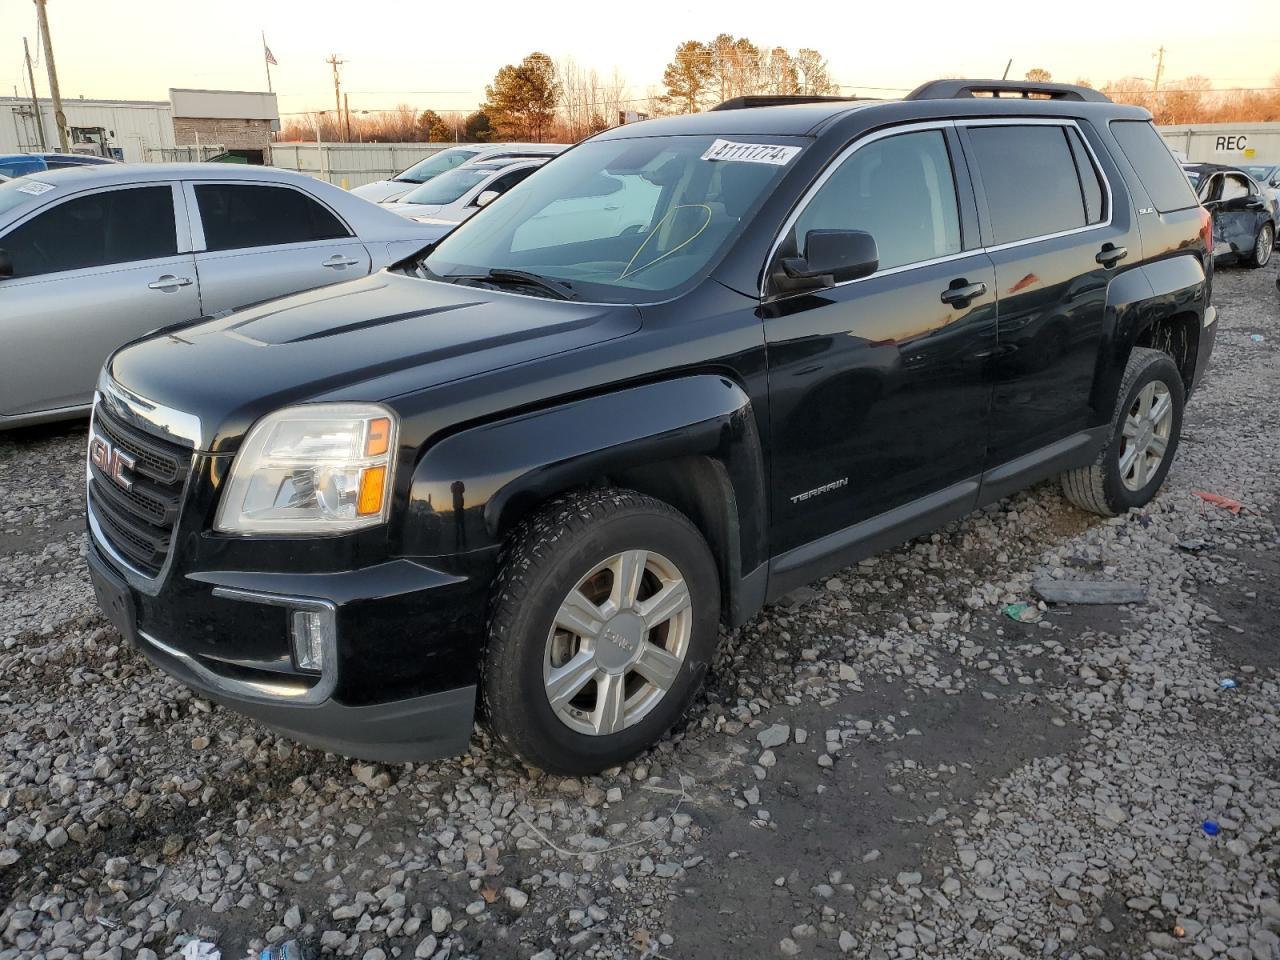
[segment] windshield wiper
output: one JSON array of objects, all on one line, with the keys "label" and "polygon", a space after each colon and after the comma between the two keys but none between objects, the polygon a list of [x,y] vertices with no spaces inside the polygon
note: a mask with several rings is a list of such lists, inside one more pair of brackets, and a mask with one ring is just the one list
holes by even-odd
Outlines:
[{"label": "windshield wiper", "polygon": [[493,268],[482,275],[470,276],[460,276],[449,278],[458,281],[467,281],[497,285],[508,284],[536,287],[562,300],[576,300],[580,297],[567,282],[562,281],[521,270],[502,268]]}]

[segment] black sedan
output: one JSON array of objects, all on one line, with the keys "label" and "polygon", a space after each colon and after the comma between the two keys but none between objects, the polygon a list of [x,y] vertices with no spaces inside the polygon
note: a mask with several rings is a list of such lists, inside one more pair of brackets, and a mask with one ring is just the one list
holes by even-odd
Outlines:
[{"label": "black sedan", "polygon": [[1238,168],[1213,164],[1188,164],[1183,168],[1196,189],[1202,203],[1212,214],[1215,260],[1237,260],[1249,266],[1262,267],[1270,261],[1277,233],[1277,215],[1267,195],[1254,179]]}]

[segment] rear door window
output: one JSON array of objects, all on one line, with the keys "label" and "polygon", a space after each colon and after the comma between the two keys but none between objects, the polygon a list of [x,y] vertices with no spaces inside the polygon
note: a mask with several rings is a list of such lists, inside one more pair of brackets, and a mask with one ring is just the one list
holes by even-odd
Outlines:
[{"label": "rear door window", "polygon": [[1065,128],[1075,163],[1084,199],[1087,224],[1100,223],[1105,218],[1104,192],[1102,179],[1077,129]]},{"label": "rear door window", "polygon": [[1144,121],[1112,121],[1109,128],[1127,158],[1135,170],[1156,210],[1163,213],[1196,206],[1198,201],[1184,173],[1150,122]]},{"label": "rear door window", "polygon": [[41,213],[0,239],[0,246],[9,252],[13,260],[15,277],[26,277],[124,263],[152,260],[176,255],[177,247],[173,192],[170,184],[105,191],[71,199]]},{"label": "rear door window", "polygon": [[968,129],[969,139],[980,175],[990,217],[994,245],[1057,234],[1087,226],[1086,200],[1066,127],[1055,124],[1036,125],[973,126]]},{"label": "rear door window", "polygon": [[266,185],[221,183],[217,184],[199,184],[194,187],[204,231],[206,251],[217,251],[308,242],[349,237],[351,233],[328,209],[299,191],[286,187]]}]

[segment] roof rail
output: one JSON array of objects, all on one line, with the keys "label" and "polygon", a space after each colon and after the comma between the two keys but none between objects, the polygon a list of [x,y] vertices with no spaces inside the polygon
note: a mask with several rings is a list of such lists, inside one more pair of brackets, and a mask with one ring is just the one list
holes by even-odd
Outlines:
[{"label": "roof rail", "polygon": [[1030,81],[946,79],[928,82],[918,87],[906,96],[905,100],[922,100],[968,98],[981,94],[989,94],[993,96],[1010,95],[1026,98],[1043,98],[1061,100],[1100,102],[1112,102],[1109,97],[1097,90],[1077,85]]},{"label": "roof rail", "polygon": [[808,95],[749,95],[732,98],[710,108],[711,111],[731,110],[796,104],[850,102],[869,98],[852,97]]}]

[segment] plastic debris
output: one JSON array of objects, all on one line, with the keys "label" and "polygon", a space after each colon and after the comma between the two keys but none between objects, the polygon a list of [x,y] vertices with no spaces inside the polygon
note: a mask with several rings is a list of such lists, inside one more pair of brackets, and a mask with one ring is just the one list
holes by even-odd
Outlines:
[{"label": "plastic debris", "polygon": [[1041,611],[1033,604],[1021,602],[1009,604],[1003,608],[1004,615],[1012,620],[1023,623],[1036,623],[1043,617]]},{"label": "plastic debris", "polygon": [[221,960],[221,952],[213,942],[197,939],[191,939],[183,946],[182,955],[185,960]]},{"label": "plastic debris", "polygon": [[1238,682],[1232,678],[1222,678],[1219,682],[1220,688],[1224,690],[1234,689],[1238,687]]},{"label": "plastic debris", "polygon": [[1220,826],[1215,820],[1205,820],[1202,824],[1202,829],[1205,834],[1209,836],[1217,836],[1220,832]]},{"label": "plastic debris", "polygon": [[1124,604],[1146,602],[1147,590],[1142,584],[1127,581],[1105,582],[1040,579],[1032,583],[1032,589],[1044,600],[1051,603],[1097,604]]},{"label": "plastic debris", "polygon": [[1264,341],[1264,336],[1260,334],[1253,334],[1250,338],[1254,343],[1259,343]]},{"label": "plastic debris", "polygon": [[318,955],[314,947],[296,940],[290,940],[283,943],[268,947],[260,951],[258,955],[258,960],[314,960]]},{"label": "plastic debris", "polygon": [[1238,515],[1243,510],[1243,505],[1240,501],[1220,495],[1203,491],[1193,491],[1194,495],[1209,503],[1229,511],[1234,515]]}]

